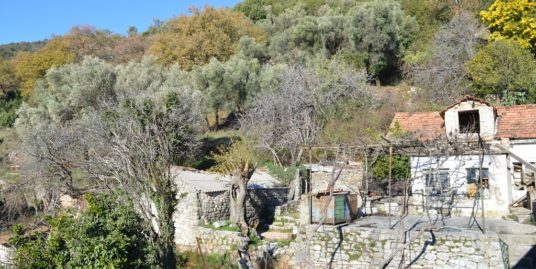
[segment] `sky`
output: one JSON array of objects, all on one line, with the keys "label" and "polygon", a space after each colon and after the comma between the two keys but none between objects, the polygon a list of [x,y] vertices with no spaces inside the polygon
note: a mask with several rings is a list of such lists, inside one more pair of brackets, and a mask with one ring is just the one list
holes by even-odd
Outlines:
[{"label": "sky", "polygon": [[219,7],[231,7],[241,0],[148,0],[144,1],[140,0],[0,0],[0,44],[24,41],[35,41],[49,38],[53,35],[63,35],[72,27],[76,25],[92,25],[99,29],[107,29],[125,36],[129,26],[136,26],[139,32],[143,32],[153,23],[153,19],[165,20],[178,15],[187,13],[190,6],[202,7],[208,5]]}]

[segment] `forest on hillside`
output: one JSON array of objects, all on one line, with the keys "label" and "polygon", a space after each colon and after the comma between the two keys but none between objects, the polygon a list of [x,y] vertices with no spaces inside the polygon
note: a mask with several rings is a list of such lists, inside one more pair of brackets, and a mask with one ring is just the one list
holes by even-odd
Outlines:
[{"label": "forest on hillside", "polygon": [[[387,132],[394,112],[439,110],[466,95],[478,96],[498,105],[536,103],[536,2],[529,0],[293,0],[246,0],[231,8],[192,8],[190,13],[163,21],[158,20],[144,33],[130,26],[126,36],[90,26],[75,26],[68,33],[42,41],[0,45],[0,226],[10,227],[25,215],[40,215],[39,220],[47,222],[53,240],[41,233],[28,237],[22,226],[14,225],[12,244],[19,246],[16,261],[20,268],[83,267],[89,264],[125,268],[151,267],[174,268],[178,261],[174,253],[172,215],[176,195],[168,171],[173,164],[237,174],[246,184],[249,171],[264,164],[280,175],[301,165],[301,145],[324,144],[364,144],[377,142]],[[90,208],[78,222],[71,216],[58,217],[56,199],[64,193],[77,197],[89,195]],[[146,199],[155,201],[158,218],[156,225],[150,216],[153,209],[137,203]],[[95,245],[102,249],[100,255],[90,255]],[[133,206],[146,215],[132,212]],[[91,235],[90,229],[102,231]]]}]

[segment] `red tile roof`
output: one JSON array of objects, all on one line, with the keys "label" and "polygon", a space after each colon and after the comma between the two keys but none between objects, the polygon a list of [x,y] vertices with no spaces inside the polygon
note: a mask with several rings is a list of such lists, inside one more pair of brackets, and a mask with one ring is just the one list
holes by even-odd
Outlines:
[{"label": "red tile roof", "polygon": [[439,112],[396,112],[391,124],[391,129],[396,128],[396,125],[399,125],[401,130],[405,132],[409,132],[413,138],[421,140],[431,140],[445,135],[444,121]]},{"label": "red tile roof", "polygon": [[496,136],[498,138],[514,138],[512,139],[536,138],[536,104],[527,104],[529,105],[504,106],[497,107],[498,118],[497,127],[498,125]]},{"label": "red tile roof", "polygon": [[[505,106],[500,106],[496,107],[498,119],[497,122],[496,138],[504,138],[519,139],[536,138],[536,104],[529,104],[527,105]],[[411,133],[413,138],[421,140],[431,140],[445,135],[445,124],[440,112],[396,112],[391,124],[391,128],[395,128],[397,123],[401,130],[407,132]]]}]

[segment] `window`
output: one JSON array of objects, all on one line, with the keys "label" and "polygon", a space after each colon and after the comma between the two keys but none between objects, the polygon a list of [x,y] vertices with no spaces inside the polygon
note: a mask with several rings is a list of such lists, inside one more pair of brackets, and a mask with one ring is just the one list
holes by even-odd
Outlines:
[{"label": "window", "polygon": [[436,169],[438,170],[425,171],[424,174],[426,189],[428,194],[440,194],[448,192],[450,187],[449,178],[449,169]]},{"label": "window", "polygon": [[459,132],[462,133],[479,133],[480,131],[479,111],[477,110],[471,110],[467,111],[462,111],[458,112],[459,126]]},{"label": "window", "polygon": [[476,196],[478,189],[479,184],[481,183],[481,186],[486,197],[487,190],[489,189],[489,169],[487,168],[482,168],[482,174],[483,175],[479,176],[480,170],[480,168],[467,168],[467,182],[468,186],[467,195],[469,197],[476,197]]}]

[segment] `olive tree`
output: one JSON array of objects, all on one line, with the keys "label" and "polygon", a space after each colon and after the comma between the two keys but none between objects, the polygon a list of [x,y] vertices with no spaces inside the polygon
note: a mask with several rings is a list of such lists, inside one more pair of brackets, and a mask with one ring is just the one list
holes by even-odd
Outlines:
[{"label": "olive tree", "polygon": [[411,42],[418,30],[418,24],[414,18],[405,14],[399,3],[393,0],[376,0],[365,2],[357,5],[348,12],[348,18],[346,30],[350,43],[351,49],[356,52],[365,54],[365,64],[367,71],[375,77],[381,79],[396,73],[401,60],[404,55],[404,51]]}]

